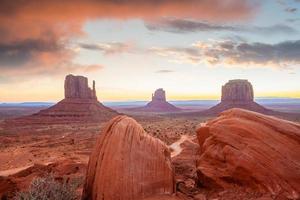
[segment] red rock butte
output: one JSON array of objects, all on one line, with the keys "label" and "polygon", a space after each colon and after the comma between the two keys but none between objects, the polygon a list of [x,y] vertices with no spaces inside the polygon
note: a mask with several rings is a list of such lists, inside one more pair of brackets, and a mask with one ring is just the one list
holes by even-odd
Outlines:
[{"label": "red rock butte", "polygon": [[300,175],[300,125],[292,122],[241,109],[231,109],[224,112],[218,117],[210,121],[197,130],[197,134],[200,147],[200,156],[197,164],[199,183],[205,186],[215,188],[218,186],[226,189],[238,185],[250,187],[262,192],[268,192],[280,199],[300,199],[300,183],[299,179]]},{"label": "red rock butte", "polygon": [[105,106],[97,100],[97,97],[95,89],[95,81],[93,81],[93,88],[91,89],[88,85],[88,80],[86,77],[82,76],[67,75],[64,84],[64,88],[65,98],[53,106],[30,116],[21,117],[10,121],[21,124],[24,123],[34,124],[35,123],[56,123],[79,122],[93,122],[104,121],[108,120],[112,118],[118,114],[117,112]]},{"label": "red rock butte", "polygon": [[146,106],[138,108],[136,108],[134,109],[140,111],[153,112],[177,112],[181,110],[178,108],[166,101],[166,93],[162,88],[158,88],[152,95],[152,99]]},{"label": "red rock butte", "polygon": [[272,110],[270,110],[260,105],[254,101],[254,93],[252,85],[248,80],[237,79],[235,80],[231,80],[224,85],[222,87],[222,93],[221,102],[215,106],[205,111],[204,112],[204,113],[213,115],[218,114],[226,110],[233,108],[240,108],[257,112],[267,114],[272,114]]},{"label": "red rock butte", "polygon": [[156,195],[169,195],[174,193],[174,174],[168,147],[161,141],[147,134],[144,130],[142,126],[137,123],[134,119],[124,116],[118,116],[111,120],[103,131],[98,139],[95,147],[91,154],[87,170],[86,178],[83,191],[82,200],[101,200],[105,199],[112,200],[139,200]]}]

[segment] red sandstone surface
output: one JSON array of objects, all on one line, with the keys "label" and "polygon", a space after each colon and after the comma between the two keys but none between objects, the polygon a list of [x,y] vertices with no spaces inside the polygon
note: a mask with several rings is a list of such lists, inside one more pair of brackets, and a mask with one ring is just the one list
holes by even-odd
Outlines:
[{"label": "red sandstone surface", "polygon": [[139,200],[150,196],[164,194],[172,194],[174,191],[174,177],[169,150],[163,142],[148,135],[140,125],[134,120],[125,116],[120,116],[111,120],[101,134],[91,155],[88,166],[85,184],[82,197],[83,200],[100,200],[104,199],[115,200]]},{"label": "red sandstone surface", "polygon": [[200,127],[197,131],[200,148],[200,156],[197,163],[198,177],[202,185],[209,187],[215,187],[230,188],[236,185],[252,188],[261,192],[268,192],[275,197],[294,199],[300,198],[299,194],[300,182],[300,125],[295,123],[256,113],[249,111],[238,109],[232,109],[222,113],[219,117],[210,121],[204,126]]},{"label": "red sandstone surface", "polygon": [[[244,200],[253,199],[298,199],[295,192],[299,185],[299,152],[299,141],[296,147],[292,141],[299,136],[299,124],[252,112],[234,109],[226,112],[219,117],[202,124],[201,133],[196,137],[196,125],[208,119],[202,117],[174,115],[170,117],[166,115],[137,115],[133,116],[141,125],[137,124],[134,120],[124,116],[126,123],[114,123],[114,129],[106,130],[107,124],[101,121],[57,123],[47,124],[33,123],[20,126],[4,126],[0,123],[0,198],[12,198],[15,192],[27,190],[32,179],[52,172],[57,180],[67,178],[81,182],[78,188],[78,198],[80,200],[87,171],[88,161],[93,149],[95,154],[95,142],[108,132],[115,130],[116,135],[140,133],[143,137],[137,137],[133,140],[141,144],[151,140],[142,148],[136,144],[133,148],[136,156],[142,155],[143,160],[148,160],[147,154],[153,160],[157,155],[155,151],[151,151],[151,144],[161,144],[164,148],[168,145],[171,152],[171,161],[168,161],[174,170],[174,194],[159,194],[155,192],[146,198],[150,200],[174,200],[209,199],[227,200],[240,199]],[[131,138],[123,137],[106,138],[105,141],[114,141],[111,148],[101,148],[99,155],[104,151],[114,155],[120,150],[124,151],[121,155],[125,158],[124,163],[130,157],[128,151]],[[118,156],[110,156],[117,160],[107,158],[107,163],[100,167],[104,169],[108,175],[103,176],[105,182],[109,177],[113,177],[109,182],[120,179],[129,165],[121,164],[119,170],[113,170],[118,176],[112,175],[111,167],[113,162],[119,163]],[[160,181],[164,176],[160,176],[155,182],[154,187],[161,186]],[[162,167],[166,160],[160,158],[161,164],[157,169]],[[130,174],[127,173],[127,177],[138,176],[140,175],[134,173]],[[153,165],[151,163],[144,167],[144,171]],[[254,158],[245,157],[246,153]],[[127,125],[132,128],[123,128]],[[203,163],[205,170],[201,169]],[[236,135],[241,135],[237,140]],[[140,164],[136,166],[145,166]]]}]

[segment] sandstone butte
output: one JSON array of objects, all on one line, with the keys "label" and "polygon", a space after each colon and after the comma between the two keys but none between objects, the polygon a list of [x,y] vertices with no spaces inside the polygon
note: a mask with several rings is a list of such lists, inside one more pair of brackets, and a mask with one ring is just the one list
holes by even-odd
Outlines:
[{"label": "sandstone butte", "polygon": [[134,110],[150,112],[177,112],[181,110],[182,109],[180,109],[168,102],[167,103],[166,96],[166,92],[162,88],[158,88],[152,95],[152,99],[146,106],[138,108],[135,108]]},{"label": "sandstone butte", "polygon": [[253,112],[240,109],[232,109],[222,113],[220,116],[210,121],[204,126],[198,128],[197,135],[200,146],[200,157],[197,163],[197,173],[201,184],[207,186],[229,188],[236,184],[253,188],[259,191],[271,193],[275,197],[281,197],[292,199],[299,199],[300,181],[300,125],[295,123]]},{"label": "sandstone butte", "polygon": [[141,126],[134,119],[124,116],[118,116],[111,120],[103,131],[98,139],[95,147],[90,157],[83,192],[82,200],[100,200],[104,199],[115,200],[139,200],[156,195],[172,194],[174,191],[174,177],[169,150],[167,146],[159,140],[148,135]]},{"label": "sandstone butte", "polygon": [[234,80],[230,80],[226,84],[222,86],[221,101],[220,103],[205,111],[204,110],[204,114],[208,114],[213,115],[218,114],[226,110],[233,108],[240,108],[257,112],[265,114],[271,114],[274,112],[273,111],[265,108],[254,101],[254,93],[252,84],[247,80],[240,79],[236,79]]},{"label": "sandstone butte", "polygon": [[12,120],[8,120],[8,124],[12,124],[16,125],[21,124],[39,124],[58,123],[81,122],[92,122],[105,121],[117,116],[117,112],[105,106],[98,101],[95,88],[95,81],[93,81],[93,85],[92,90],[88,85],[88,79],[83,76],[75,76],[70,74],[66,76],[64,84],[64,90],[65,98],[56,104],[49,108],[32,115],[18,118]]}]

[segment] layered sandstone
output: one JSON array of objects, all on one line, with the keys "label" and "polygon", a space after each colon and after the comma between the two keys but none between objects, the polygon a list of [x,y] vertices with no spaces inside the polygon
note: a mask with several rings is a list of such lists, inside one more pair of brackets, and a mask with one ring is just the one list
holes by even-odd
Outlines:
[{"label": "layered sandstone", "polygon": [[204,112],[205,113],[211,115],[215,115],[232,108],[240,108],[257,112],[267,114],[272,114],[271,110],[265,108],[254,101],[254,93],[252,85],[249,81],[240,79],[235,79],[237,80],[231,80],[224,85],[223,84],[222,89],[221,101],[220,103]]},{"label": "layered sandstone", "polygon": [[250,187],[261,192],[269,192],[276,197],[294,199],[300,198],[299,194],[300,182],[300,125],[295,123],[253,112],[240,109],[232,109],[222,113],[219,117],[210,121],[204,126],[200,127],[197,131],[198,139],[200,146],[200,156],[197,164],[199,183],[205,186],[214,188],[218,187],[227,188],[233,187],[236,184],[245,187]]},{"label": "layered sandstone", "polygon": [[75,98],[84,99],[97,99],[96,95],[95,86],[95,81],[93,81],[93,89],[89,88],[88,84],[88,80],[86,77],[82,76],[75,76],[70,74],[66,76],[65,81],[64,87],[65,91],[65,99],[77,99]]},{"label": "layered sandstone", "polygon": [[254,100],[254,94],[252,84],[246,80],[242,80],[238,79],[236,80],[231,80],[223,86],[222,87],[222,94],[221,101],[224,102],[253,102]]},{"label": "layered sandstone", "polygon": [[118,116],[110,121],[100,136],[90,157],[82,199],[85,200],[100,200],[104,199],[115,200],[138,200],[155,195],[170,194],[174,193],[173,169],[172,169],[169,149],[161,141],[150,136],[144,130],[134,119],[124,116]]},{"label": "layered sandstone", "polygon": [[53,106],[30,116],[23,117],[13,120],[9,120],[14,124],[31,124],[38,123],[36,124],[47,123],[58,123],[81,122],[92,122],[105,121],[110,119],[118,114],[117,112],[105,106],[97,100],[97,97],[95,89],[95,81],[93,81],[93,88],[91,89],[88,85],[88,78],[81,76],[67,75],[65,79],[64,87],[65,91],[65,98]]},{"label": "layered sandstone", "polygon": [[166,93],[162,88],[158,88],[152,95],[152,100],[146,106],[139,108],[134,109],[140,111],[157,112],[177,112],[181,110],[178,108],[166,101]]}]

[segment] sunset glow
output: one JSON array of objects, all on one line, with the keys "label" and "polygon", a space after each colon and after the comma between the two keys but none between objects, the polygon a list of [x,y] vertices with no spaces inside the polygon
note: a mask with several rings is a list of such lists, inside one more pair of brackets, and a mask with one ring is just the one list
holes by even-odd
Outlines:
[{"label": "sunset glow", "polygon": [[24,5],[17,0],[1,2],[0,21],[0,102],[49,101],[60,101],[63,97],[63,81],[65,76],[72,73],[86,76],[96,81],[96,88],[99,99],[105,101],[149,100],[153,91],[157,88],[164,88],[167,92],[167,99],[174,100],[219,99],[221,94],[221,86],[231,79],[248,79],[253,85],[256,97],[300,98],[300,2],[295,0],[276,1],[272,0],[260,1],[252,0],[192,0],[184,1],[176,0],[171,3],[167,0],[153,1],[110,1],[76,0],[71,2],[57,3],[60,1],[41,1],[30,0]]}]

